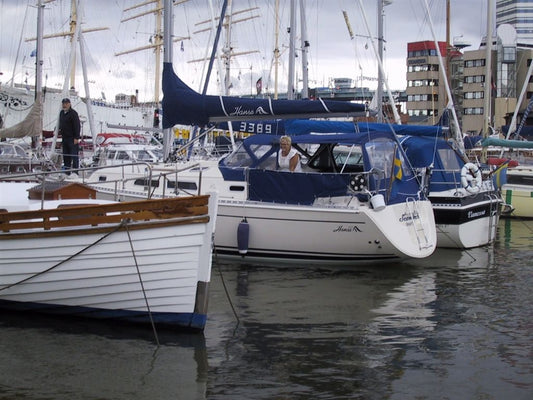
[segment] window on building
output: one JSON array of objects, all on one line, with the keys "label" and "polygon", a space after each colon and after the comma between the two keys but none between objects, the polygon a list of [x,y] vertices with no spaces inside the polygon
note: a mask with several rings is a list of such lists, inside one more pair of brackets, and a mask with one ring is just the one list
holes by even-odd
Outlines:
[{"label": "window on building", "polygon": [[503,48],[503,60],[501,60],[505,63],[512,63],[516,62],[516,47],[507,46]]},{"label": "window on building", "polygon": [[484,67],[485,65],[485,59],[475,59],[473,60],[466,60],[464,63],[464,67],[467,68],[480,67]]},{"label": "window on building", "polygon": [[463,114],[466,115],[483,115],[483,107],[468,107],[463,109]]},{"label": "window on building", "polygon": [[471,75],[473,76],[468,76],[464,77],[464,83],[483,83],[485,80],[485,76],[483,75]]}]

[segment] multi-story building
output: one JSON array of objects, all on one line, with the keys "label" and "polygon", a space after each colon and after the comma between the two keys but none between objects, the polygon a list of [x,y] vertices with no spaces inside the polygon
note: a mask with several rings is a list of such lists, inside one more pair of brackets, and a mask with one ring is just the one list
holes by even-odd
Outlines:
[{"label": "multi-story building", "polygon": [[[493,39],[493,48],[491,57],[490,76],[490,82],[486,82],[487,61],[487,50],[484,42],[478,50],[464,51],[463,90],[463,109],[462,126],[463,132],[476,133],[482,131],[484,125],[485,107],[485,94],[489,93],[490,97],[490,125],[497,130],[506,130],[502,127],[507,124],[515,110],[521,93],[525,86],[525,93],[519,106],[519,110],[525,109],[533,93],[533,81],[531,77],[526,78],[529,66],[533,57],[533,48],[518,46],[517,39],[514,29],[509,25],[505,24],[498,27],[496,35]],[[485,89],[486,85],[490,85],[490,90],[486,93]]]},{"label": "multi-story building", "polygon": [[[448,69],[447,76],[456,110],[463,132],[478,133],[483,130],[486,112],[490,113],[490,125],[498,130],[508,123],[516,108],[523,88],[526,92],[518,106],[519,120],[533,95],[533,78],[526,76],[533,57],[533,0],[496,0],[496,33],[492,39],[491,65],[486,65],[487,55],[486,38],[483,39],[479,49],[462,51],[462,46],[457,47],[452,45],[446,65]],[[445,107],[447,100],[444,88],[444,73],[440,70],[435,44],[431,41],[408,43],[407,70],[407,108],[410,123],[433,123]],[[444,42],[439,42],[440,52],[445,60],[447,47]],[[491,97],[489,102],[484,101],[487,94]],[[488,67],[491,74],[486,74]]]},{"label": "multi-story building", "polygon": [[[438,121],[448,101],[448,97],[445,84],[445,78],[446,71],[442,71],[437,49],[434,41],[423,41],[419,42],[408,43],[407,70],[407,102],[406,106],[410,123],[434,124]],[[439,42],[439,50],[443,58],[448,61],[442,63],[457,75],[462,71],[462,65],[456,61],[463,55],[455,49],[447,49],[446,42]],[[454,78],[449,80],[452,96],[458,92],[460,81]]]},{"label": "multi-story building", "polygon": [[[463,133],[480,133],[484,126],[486,106],[485,97],[487,92],[490,96],[489,109],[491,126],[498,130],[508,123],[516,107],[522,88],[527,87],[518,110],[524,110],[533,94],[533,78],[526,76],[533,57],[533,48],[519,46],[514,28],[507,24],[498,27],[493,42],[490,67],[486,64],[487,52],[485,37],[479,49],[460,51],[462,46],[451,46],[447,64],[448,70],[447,77],[456,111]],[[430,41],[408,43],[407,72],[407,101],[406,106],[409,117],[409,123],[431,124],[437,122],[448,101],[444,81],[444,74],[441,70],[434,42]],[[446,42],[439,42],[440,53],[446,59]],[[490,85],[490,91],[486,91],[486,85]],[[487,76],[487,68],[492,72]]]},{"label": "multi-story building", "polygon": [[533,47],[533,1],[529,0],[496,0],[496,26],[498,27],[504,24],[509,24],[515,29],[517,36],[517,44],[521,47]]}]

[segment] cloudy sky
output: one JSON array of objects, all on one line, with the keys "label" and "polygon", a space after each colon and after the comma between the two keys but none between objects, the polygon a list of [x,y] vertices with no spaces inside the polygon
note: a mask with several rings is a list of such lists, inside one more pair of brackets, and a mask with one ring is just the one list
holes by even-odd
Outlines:
[{"label": "cloudy sky", "polygon": [[[147,6],[125,12],[128,7],[144,2],[135,0],[81,0],[81,17],[84,29],[104,27],[108,30],[84,34],[91,97],[106,97],[109,101],[117,93],[133,94],[138,89],[140,101],[148,101],[154,98],[155,58],[152,49],[126,55],[114,56],[119,52],[151,44],[155,30],[155,18],[152,14],[126,22],[121,21],[151,8]],[[378,70],[371,40],[377,35],[377,0],[303,0],[309,46],[309,87],[328,86],[331,78],[342,77],[353,78],[358,86],[374,88]],[[248,94],[255,92],[255,82],[259,77],[263,77],[263,87],[273,91],[274,68],[273,57],[275,30],[275,0],[233,0],[234,19],[244,19],[233,25],[231,32],[231,46],[234,52],[249,53],[233,57],[231,61],[232,94]],[[446,37],[446,0],[394,0],[384,8],[384,65],[390,89],[405,89],[407,43],[424,40],[434,40],[425,4],[429,7],[437,39],[444,41]],[[0,0],[0,82],[5,85],[15,73],[15,82],[34,81],[34,58],[29,57],[36,44],[24,40],[36,35],[36,0]],[[196,90],[201,91],[206,62],[190,60],[200,60],[210,53],[212,38],[208,31],[198,32],[210,27],[209,20],[211,13],[208,0],[190,0],[174,7],[174,36],[187,38],[175,42],[173,59],[176,73]],[[451,0],[451,38],[469,42],[472,46],[468,49],[477,49],[486,29],[487,0]],[[63,84],[70,46],[66,38],[45,39],[44,51],[44,73],[46,86],[61,88]],[[279,46],[281,53],[278,83],[280,91],[285,91],[288,71],[288,40],[289,0],[280,0],[279,19]],[[57,0],[46,5],[44,20],[44,35],[68,30],[70,0]],[[75,87],[84,93],[81,68],[78,69]],[[342,12],[347,12],[354,36],[351,40]],[[218,93],[216,76],[214,72],[209,88],[209,93]],[[213,0],[213,14],[219,16],[222,0]],[[296,61],[297,79],[301,79],[301,56]],[[298,14],[297,27],[299,42],[301,20]],[[371,31],[366,30],[364,15]],[[225,33],[220,40],[224,44],[226,40]]]}]

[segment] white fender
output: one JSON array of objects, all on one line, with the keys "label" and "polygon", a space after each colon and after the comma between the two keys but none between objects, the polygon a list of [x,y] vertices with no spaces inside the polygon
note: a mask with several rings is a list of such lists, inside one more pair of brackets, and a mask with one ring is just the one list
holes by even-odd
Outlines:
[{"label": "white fender", "polygon": [[482,174],[480,169],[474,164],[469,162],[464,165],[461,170],[461,184],[466,191],[473,194],[479,192],[481,188],[482,182]]}]

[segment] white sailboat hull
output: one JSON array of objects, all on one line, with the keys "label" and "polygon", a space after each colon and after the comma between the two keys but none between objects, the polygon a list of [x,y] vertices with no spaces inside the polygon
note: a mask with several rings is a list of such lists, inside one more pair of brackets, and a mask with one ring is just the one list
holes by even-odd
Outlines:
[{"label": "white sailboat hull", "polygon": [[436,238],[430,201],[417,201],[418,218],[414,224],[407,204],[390,205],[379,211],[366,207],[343,207],[334,204],[319,206],[286,205],[247,201],[243,202],[219,200],[218,224],[215,236],[215,249],[218,254],[239,255],[237,232],[239,224],[245,217],[249,225],[249,245],[244,258],[278,258],[322,262],[326,261],[348,263],[360,260],[375,260],[428,257],[434,250]]},{"label": "white sailboat hull", "polygon": [[[178,203],[186,198],[175,198],[166,203],[156,200],[150,208],[142,209],[136,220],[123,220],[113,223],[100,220],[102,206],[95,208],[94,222],[81,211],[75,216],[47,217],[47,212],[56,212],[56,209],[28,211],[37,217],[26,221],[28,228],[22,227],[17,218],[1,216],[0,221],[0,308],[27,311],[139,323],[151,322],[176,328],[203,329],[206,322],[208,289],[210,279],[212,238],[216,213],[216,198],[209,198],[209,214],[177,216],[186,208],[200,208],[200,203]],[[106,217],[117,219],[117,211],[112,210]],[[42,216],[44,228],[35,226]],[[116,207],[128,206],[124,202]],[[142,207],[144,202],[135,202]],[[16,212],[3,214],[21,214]]]}]

